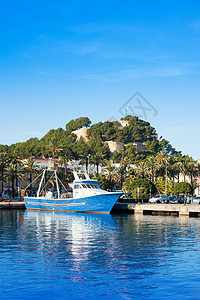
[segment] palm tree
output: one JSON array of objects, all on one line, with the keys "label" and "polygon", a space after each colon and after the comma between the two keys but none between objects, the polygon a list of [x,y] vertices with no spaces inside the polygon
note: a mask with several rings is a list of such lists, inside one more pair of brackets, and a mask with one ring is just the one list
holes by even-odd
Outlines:
[{"label": "palm tree", "polygon": [[105,172],[106,170],[107,177],[110,183],[110,187],[112,184],[112,175],[115,173],[116,169],[111,162],[112,161],[107,161],[107,166],[105,168]]},{"label": "palm tree", "polygon": [[37,164],[32,157],[29,158],[22,161],[24,170],[25,172],[26,173],[30,175],[30,195],[32,192],[32,178],[33,174],[36,174],[37,172]]},{"label": "palm tree", "polygon": [[183,157],[182,165],[181,168],[181,172],[184,176],[184,183],[186,179],[187,174],[188,175],[192,176],[191,175],[191,163],[193,163],[193,159],[191,158],[187,155]]},{"label": "palm tree", "polygon": [[5,176],[4,172],[6,167],[8,163],[9,158],[8,157],[7,153],[2,152],[1,154],[0,152],[0,173],[1,189],[1,197],[2,197],[4,185]]},{"label": "palm tree", "polygon": [[48,146],[47,147],[47,151],[53,155],[54,168],[55,170],[55,154],[61,151],[62,149],[59,147],[58,142],[57,140],[53,138],[50,142]]},{"label": "palm tree", "polygon": [[17,164],[21,165],[22,156],[21,155],[19,152],[20,151],[17,151],[16,149],[13,151],[8,155],[9,159],[9,163]]},{"label": "palm tree", "polygon": [[165,167],[167,167],[167,174],[171,181],[172,180],[174,184],[175,177],[177,174],[177,169],[175,164],[176,162],[175,156],[174,158],[172,155],[168,155],[167,159],[166,157]]},{"label": "palm tree", "polygon": [[161,151],[156,155],[155,160],[155,164],[156,176],[159,177],[163,177],[163,180],[165,178],[166,174],[167,159],[168,159],[166,151],[163,150]]},{"label": "palm tree", "polygon": [[[165,194],[166,192],[166,181],[162,178],[164,177],[159,177],[161,178],[158,178],[156,185],[157,189],[159,194]],[[173,191],[174,186],[172,181],[168,180],[167,183],[167,191],[170,195],[171,193],[172,195]]]},{"label": "palm tree", "polygon": [[175,153],[177,154],[173,154],[170,158],[172,171],[173,179],[174,182],[175,177],[179,183],[180,176],[182,165],[182,157],[180,153]]},{"label": "palm tree", "polygon": [[71,152],[63,152],[59,157],[59,163],[60,165],[64,165],[65,170],[65,174],[67,174],[67,168],[68,162],[70,162],[73,158],[73,156]]},{"label": "palm tree", "polygon": [[91,161],[96,165],[97,171],[97,176],[99,173],[99,166],[104,158],[104,155],[102,153],[98,152],[94,153],[91,157]]},{"label": "palm tree", "polygon": [[[9,160],[8,158],[9,164],[11,163],[19,167],[19,169],[22,165],[22,157],[18,150],[14,149],[10,155],[9,153]],[[16,186],[18,186],[18,177],[15,178],[16,182]]]},{"label": "palm tree", "polygon": [[120,183],[120,189],[122,189],[123,183],[125,180],[126,176],[128,173],[127,167],[126,164],[121,163],[119,168],[116,170],[116,174],[117,178]]},{"label": "palm tree", "polygon": [[198,171],[198,166],[196,162],[194,161],[190,161],[188,164],[188,174],[190,177],[191,185],[193,185],[193,181],[194,177],[197,177],[199,172]]},{"label": "palm tree", "polygon": [[7,166],[6,171],[6,176],[10,181],[11,179],[12,196],[13,199],[15,196],[14,183],[15,179],[17,183],[17,180],[22,180],[24,177],[23,173],[22,175],[22,170],[20,166],[19,165],[12,162]]},{"label": "palm tree", "polygon": [[182,168],[182,162],[180,161],[176,161],[173,166],[174,172],[175,172],[175,176],[177,176],[177,180],[179,183],[179,179]]},{"label": "palm tree", "polygon": [[149,178],[151,181],[155,181],[156,170],[155,161],[155,156],[153,155],[151,155],[147,157],[146,162],[147,168],[149,172]]},{"label": "palm tree", "polygon": [[137,170],[136,168],[136,173],[139,178],[144,178],[149,176],[149,171],[148,166],[146,161],[140,161],[140,162],[136,164]]}]

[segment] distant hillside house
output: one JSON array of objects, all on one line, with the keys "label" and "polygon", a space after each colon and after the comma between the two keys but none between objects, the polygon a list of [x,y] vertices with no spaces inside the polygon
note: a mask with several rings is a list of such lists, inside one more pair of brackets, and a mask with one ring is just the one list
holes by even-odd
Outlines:
[{"label": "distant hillside house", "polygon": [[133,144],[136,148],[136,153],[140,154],[141,153],[145,151],[145,145],[141,142],[134,142]]},{"label": "distant hillside house", "polygon": [[[111,153],[113,153],[120,150],[124,150],[126,146],[127,145],[123,145],[125,144],[121,142],[108,141],[104,142],[107,144]],[[134,142],[133,145],[135,146],[136,152],[137,153],[141,153],[145,151],[145,145],[141,142]]]},{"label": "distant hillside house", "polygon": [[87,142],[88,141],[87,134],[87,128],[83,128],[85,127],[79,129],[71,132],[77,136],[76,142],[79,142],[81,138],[82,139],[83,139],[84,142]]},{"label": "distant hillside house", "polygon": [[124,143],[118,142],[108,141],[104,142],[107,144],[109,148],[111,153],[113,153],[120,150],[124,150]]},{"label": "distant hillside house", "polygon": [[129,125],[129,121],[123,120],[103,120],[102,124],[103,123],[108,122],[116,122],[116,121],[121,124],[121,127],[124,127]]}]

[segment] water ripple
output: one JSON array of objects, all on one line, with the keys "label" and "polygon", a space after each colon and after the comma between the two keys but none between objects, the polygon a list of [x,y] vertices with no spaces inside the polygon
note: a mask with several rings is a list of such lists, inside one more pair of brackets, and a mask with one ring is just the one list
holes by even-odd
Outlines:
[{"label": "water ripple", "polygon": [[44,297],[50,299],[105,299],[109,298],[126,299],[198,299],[200,291],[199,281],[200,277],[200,219],[183,219],[175,217],[120,215],[67,214],[63,213],[20,211],[1,211],[0,244],[0,266],[1,270],[0,279],[0,298],[5,299],[40,299]]}]

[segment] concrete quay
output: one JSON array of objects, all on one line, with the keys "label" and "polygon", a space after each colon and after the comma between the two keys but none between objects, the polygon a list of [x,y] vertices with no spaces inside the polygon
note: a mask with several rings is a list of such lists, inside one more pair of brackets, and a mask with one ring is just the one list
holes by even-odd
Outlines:
[{"label": "concrete quay", "polygon": [[147,203],[143,204],[117,203],[116,203],[112,210],[112,212],[122,212],[140,214],[146,214],[157,215],[155,214],[164,215],[170,215],[196,217],[200,217],[200,205],[190,204],[187,205],[183,204],[151,204]]},{"label": "concrete quay", "polygon": [[5,201],[1,201],[0,204],[0,209],[25,209],[25,205],[24,201],[14,200],[3,200]]}]

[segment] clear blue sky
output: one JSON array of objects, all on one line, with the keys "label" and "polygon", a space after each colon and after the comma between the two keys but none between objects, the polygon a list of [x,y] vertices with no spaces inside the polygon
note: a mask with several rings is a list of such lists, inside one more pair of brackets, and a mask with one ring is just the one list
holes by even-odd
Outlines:
[{"label": "clear blue sky", "polygon": [[[156,128],[158,135],[168,139],[175,148],[197,159],[200,155],[199,120],[200,100],[200,1],[133,1],[77,0],[72,1],[62,0],[2,0],[0,12],[0,97],[1,101],[0,134],[0,144],[10,144],[26,140],[32,137],[40,138],[52,128],[65,127],[66,123],[72,119],[82,116],[88,116],[93,123],[106,119],[122,117],[121,107],[138,91],[147,100],[146,104],[150,110],[146,113],[146,118]],[[133,99],[127,105],[128,114],[134,110],[137,115],[141,111],[135,108],[139,102],[135,104]],[[152,107],[159,113],[152,112]]]}]

